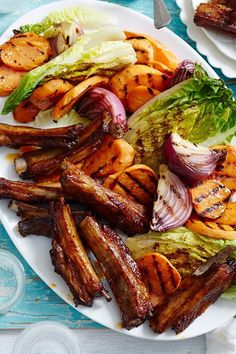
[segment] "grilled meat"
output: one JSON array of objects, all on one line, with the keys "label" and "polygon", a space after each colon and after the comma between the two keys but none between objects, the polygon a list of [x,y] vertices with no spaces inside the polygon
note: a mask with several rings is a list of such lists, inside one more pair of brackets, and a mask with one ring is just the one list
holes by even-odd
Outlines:
[{"label": "grilled meat", "polygon": [[220,251],[215,255],[211,257],[204,263],[200,266],[194,271],[194,275],[196,275],[198,276],[205,273],[213,264],[220,264],[226,261],[227,259],[236,249],[233,245],[229,245]]},{"label": "grilled meat", "polygon": [[112,290],[121,312],[122,324],[124,328],[129,329],[140,325],[150,316],[152,308],[147,289],[142,280],[140,272],[128,249],[120,237],[107,226],[100,226],[94,218],[90,217],[86,217],[80,224],[80,230],[86,242],[98,261],[102,266],[104,270],[106,278]]},{"label": "grilled meat", "polygon": [[[42,217],[38,217],[30,218],[23,220],[18,223],[18,229],[21,235],[24,237],[31,235],[45,236],[51,238],[53,234],[53,225],[52,218],[49,216],[44,216]],[[91,215],[90,211],[86,211],[80,210],[82,211],[72,211],[73,218],[75,223],[76,227],[78,227],[80,223],[86,216]]]},{"label": "grilled meat", "polygon": [[31,235],[45,236],[51,238],[53,234],[53,225],[52,218],[49,216],[45,216],[43,217],[37,217],[23,220],[18,223],[18,230],[21,235],[21,236],[25,237]]},{"label": "grilled meat", "polygon": [[186,307],[186,304],[183,306],[182,311],[175,323],[174,322],[173,327],[178,335],[180,333],[183,331],[212,304],[229,288],[236,274],[236,261],[229,261],[226,263],[222,264],[217,267],[217,265],[212,266],[215,268],[215,272],[210,279],[205,282],[203,288],[195,294],[193,298],[190,303]]},{"label": "grilled meat", "polygon": [[45,217],[49,216],[48,209],[46,208],[33,205],[15,200],[13,200],[8,204],[8,208],[17,213],[16,214],[16,215],[21,217],[24,220],[34,218]]},{"label": "grilled meat", "polygon": [[77,268],[70,259],[71,258],[66,257],[65,253],[64,253],[62,248],[55,238],[52,241],[52,248],[50,251],[51,260],[54,267],[55,272],[59,274],[63,278],[67,284],[73,296],[76,305],[81,304],[89,306],[92,306],[93,302],[93,296],[87,292],[86,288],[82,283]]},{"label": "grilled meat", "polygon": [[213,263],[207,271],[198,276],[193,274],[185,277],[176,291],[172,294],[166,297],[165,301],[155,309],[154,317],[150,320],[150,326],[155,333],[163,333],[168,327],[172,327],[179,333],[184,330],[213,303],[219,298],[219,296],[229,288],[236,274],[236,261],[229,261],[221,264]]},{"label": "grilled meat", "polygon": [[[89,306],[93,304],[94,297],[104,295],[105,291],[91,264],[76,228],[75,224],[69,205],[65,204],[64,198],[61,198],[52,204],[50,210],[51,218],[52,216],[54,230],[52,246],[51,259],[56,271],[63,276],[64,279],[68,281],[69,288],[72,288],[76,304],[80,303]],[[70,281],[70,277],[64,274],[57,261],[58,257],[57,248],[55,245],[59,245],[61,249],[65,260],[73,267],[74,273],[76,276],[76,284],[78,284],[77,291]]]},{"label": "grilled meat", "polygon": [[56,170],[60,169],[61,162],[65,159],[67,159],[73,163],[78,163],[86,157],[90,155],[97,150],[102,143],[102,139],[106,133],[107,129],[103,116],[95,120],[88,126],[84,128],[83,132],[80,136],[79,140],[74,148],[72,150],[55,148],[51,150],[46,149],[42,149],[25,153],[15,160],[15,165],[17,173],[19,174],[21,178],[34,178],[41,175],[50,175]]},{"label": "grilled meat", "polygon": [[120,229],[129,235],[133,235],[147,231],[149,227],[149,218],[146,210],[143,206],[128,199],[102,186],[73,165],[68,162],[60,180],[64,191],[72,196],[82,204],[89,208],[100,216],[105,218],[112,224]]},{"label": "grilled meat", "polygon": [[4,178],[0,178],[0,199],[15,199],[19,201],[26,202],[45,202],[54,200],[63,195],[61,188],[41,186],[36,183],[30,183],[15,181],[8,180]]},{"label": "grilled meat", "polygon": [[167,297],[163,303],[154,310],[154,315],[150,321],[150,326],[152,330],[156,333],[161,333],[165,332],[168,328],[172,326],[175,320],[178,316],[180,312],[183,305],[189,300],[191,300],[195,293],[201,289],[205,282],[205,278],[189,275],[184,278],[179,287],[174,293]]},{"label": "grilled meat", "polygon": [[60,166],[64,159],[68,159],[67,160],[77,164],[78,163],[98,149],[101,144],[101,140],[100,139],[90,144],[88,144],[78,149],[74,150],[64,151],[66,150],[60,151],[59,149],[49,150],[41,149],[34,151],[25,153],[15,160],[15,164],[16,170],[20,177],[24,179],[33,179],[41,176],[50,175],[56,171],[58,171],[58,181],[60,176]]},{"label": "grilled meat", "polygon": [[80,137],[83,133],[85,128],[81,125],[74,125],[66,127],[49,129],[42,129],[34,128],[26,126],[17,126],[5,124],[0,124],[0,146],[7,146],[16,148],[17,147],[31,145],[29,146],[52,147],[63,147],[69,149],[78,144],[80,140]]},{"label": "grilled meat", "polygon": [[201,3],[198,7],[195,13],[194,17],[194,21],[196,25],[201,27],[213,29],[224,33],[230,35],[236,36],[236,5],[234,0],[215,0],[208,3]]}]

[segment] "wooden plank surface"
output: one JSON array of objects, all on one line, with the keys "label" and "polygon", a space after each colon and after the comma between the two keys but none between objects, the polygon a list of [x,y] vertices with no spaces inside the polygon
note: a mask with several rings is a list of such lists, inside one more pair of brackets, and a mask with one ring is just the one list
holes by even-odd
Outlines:
[{"label": "wooden plank surface", "polygon": [[[74,331],[78,337],[79,342],[82,350],[82,354],[173,354],[171,353],[180,354],[205,354],[206,350],[206,345],[204,336],[198,337],[180,342],[161,342],[149,341],[126,336],[110,330],[104,329],[79,329]],[[1,332],[0,333],[0,354],[11,354],[16,340],[21,331],[17,330],[6,330]],[[46,349],[40,353],[37,350],[37,354],[59,354]],[[25,353],[16,353],[19,354],[27,354]],[[75,354],[79,353],[71,353]]]}]

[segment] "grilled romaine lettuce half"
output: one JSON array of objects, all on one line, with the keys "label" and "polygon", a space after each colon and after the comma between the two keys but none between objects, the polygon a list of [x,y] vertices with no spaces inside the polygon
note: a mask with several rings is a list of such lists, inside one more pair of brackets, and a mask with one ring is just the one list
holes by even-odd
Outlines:
[{"label": "grilled romaine lettuce half", "polygon": [[[158,252],[166,256],[178,270],[182,276],[184,276],[192,273],[197,267],[224,248],[229,245],[236,246],[236,240],[230,241],[219,239],[215,239],[203,236],[193,232],[184,227],[179,227],[179,228],[160,233],[152,231],[142,235],[127,238],[126,243],[132,254],[132,256],[136,259],[150,252]],[[224,296],[231,299],[236,299],[236,286],[232,286]],[[234,252],[231,257],[236,259],[236,252]]]},{"label": "grilled romaine lettuce half", "polygon": [[144,105],[136,112],[131,116],[128,123],[129,129],[124,139],[132,145],[137,152],[136,162],[146,164],[157,172],[159,163],[163,161],[163,153],[162,148],[168,134],[175,132],[185,139],[195,143],[202,143],[207,146],[225,142],[229,142],[236,133],[236,103],[234,100],[232,91],[225,86],[222,80],[209,77],[204,69],[200,65],[196,64],[194,70],[193,77],[186,80],[176,85],[155,97]]},{"label": "grilled romaine lettuce half", "polygon": [[114,19],[106,14],[88,7],[84,7],[79,6],[75,7],[72,7],[64,9],[60,11],[54,11],[50,13],[44,20],[38,23],[31,24],[27,24],[20,27],[17,31],[21,33],[28,32],[33,32],[37,34],[41,34],[48,30],[57,24],[64,22],[75,23],[79,25],[85,29],[95,29],[106,26],[114,24]]}]

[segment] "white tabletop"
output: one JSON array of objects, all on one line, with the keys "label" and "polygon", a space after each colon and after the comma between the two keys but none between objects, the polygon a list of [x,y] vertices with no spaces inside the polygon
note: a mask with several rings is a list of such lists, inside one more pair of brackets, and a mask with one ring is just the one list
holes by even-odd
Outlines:
[{"label": "white tabletop", "polygon": [[[82,354],[158,354],[205,354],[206,351],[205,336],[201,336],[183,341],[167,342],[154,341],[134,338],[130,336],[126,336],[107,329],[77,329],[73,331],[78,335],[81,346]],[[12,354],[15,341],[21,331],[17,330],[0,330],[0,354]],[[48,354],[58,354],[49,352]]]}]

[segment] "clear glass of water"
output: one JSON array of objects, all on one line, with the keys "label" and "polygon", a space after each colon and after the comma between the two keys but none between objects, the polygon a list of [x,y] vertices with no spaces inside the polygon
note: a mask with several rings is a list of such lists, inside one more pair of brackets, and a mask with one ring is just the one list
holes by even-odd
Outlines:
[{"label": "clear glass of water", "polygon": [[25,277],[24,270],[22,265],[19,261],[13,254],[9,252],[4,250],[0,250],[0,314],[3,314],[7,312],[19,301],[23,294],[24,290],[25,281]]}]

